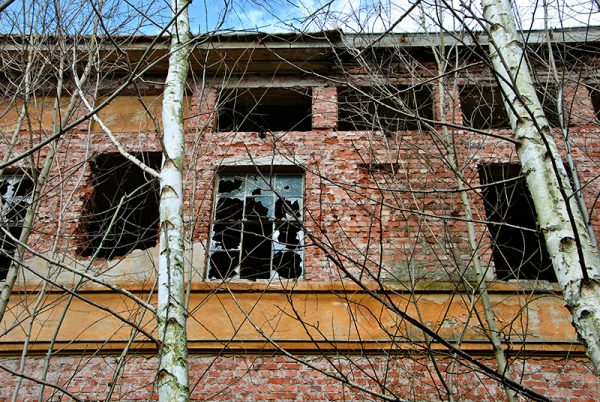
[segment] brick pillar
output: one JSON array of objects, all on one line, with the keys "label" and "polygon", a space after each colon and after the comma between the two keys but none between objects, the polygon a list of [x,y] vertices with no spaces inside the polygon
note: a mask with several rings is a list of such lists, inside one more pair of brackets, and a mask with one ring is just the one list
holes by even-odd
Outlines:
[{"label": "brick pillar", "polygon": [[205,87],[195,87],[191,95],[189,116],[190,118],[189,129],[193,131],[211,132],[217,129],[217,106],[218,94],[216,89]]},{"label": "brick pillar", "polygon": [[314,87],[312,91],[312,129],[327,129],[332,130],[336,128],[338,117],[337,92],[337,87]]}]

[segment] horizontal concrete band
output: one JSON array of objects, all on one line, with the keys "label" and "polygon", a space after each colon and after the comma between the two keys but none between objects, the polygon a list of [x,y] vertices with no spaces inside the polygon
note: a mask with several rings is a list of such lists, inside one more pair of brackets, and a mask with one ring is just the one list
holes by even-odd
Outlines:
[{"label": "horizontal concrete band", "polygon": [[[384,291],[373,284],[366,289],[343,283],[305,283],[270,285],[263,283],[199,283],[193,286],[189,301],[188,342],[191,354],[213,351],[233,352],[272,353],[282,349],[308,353],[344,351],[379,353],[394,351],[417,353],[424,351],[427,345],[421,328],[409,323],[407,316],[416,319],[444,339],[466,350],[485,355],[491,352],[480,304],[475,295],[451,289],[449,284],[425,285],[411,293],[399,283]],[[151,353],[156,347],[157,332],[154,314],[127,297],[103,290],[88,288],[71,301],[57,335],[54,350],[67,353],[101,350],[108,353],[122,350],[132,338],[131,350]],[[500,283],[491,287],[490,295],[502,339],[508,352],[532,355],[582,355],[584,349],[578,342],[563,300],[553,289],[531,291],[517,284]],[[12,318],[3,322],[0,349],[7,353],[20,353],[27,336],[26,325],[13,325],[17,322],[26,323],[39,292],[17,292],[12,296],[9,311]],[[68,297],[61,293],[48,292],[45,296],[44,307],[37,315],[29,335],[29,349],[31,353],[45,353],[67,304]],[[129,287],[139,297],[153,304],[155,296],[139,287]],[[433,339],[431,348],[442,351],[444,347]]]}]

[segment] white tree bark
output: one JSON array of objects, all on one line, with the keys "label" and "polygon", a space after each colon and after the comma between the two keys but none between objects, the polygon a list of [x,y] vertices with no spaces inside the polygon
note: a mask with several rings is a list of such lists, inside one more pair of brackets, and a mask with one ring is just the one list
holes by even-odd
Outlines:
[{"label": "white tree bark", "polygon": [[[598,374],[600,374],[600,259],[580,213],[563,164],[541,105],[537,97],[531,76],[523,55],[523,45],[517,31],[509,0],[482,0],[484,17],[489,26],[490,44],[490,56],[504,94],[504,102],[508,112],[515,137],[518,141],[517,150],[538,217],[538,223],[544,235],[547,249],[567,305],[572,314],[574,325]],[[565,193],[570,204],[566,203]]]},{"label": "white tree bark", "polygon": [[190,28],[187,8],[188,0],[172,0],[172,8],[175,20],[171,30],[171,50],[163,100],[162,120],[163,124],[163,164],[160,174],[160,243],[158,300],[157,315],[159,338],[162,343],[159,354],[158,392],[160,401],[185,401],[189,398],[186,323],[186,311],[184,301],[184,259],[183,182],[182,176],[185,152],[184,145],[183,105],[190,49]]}]

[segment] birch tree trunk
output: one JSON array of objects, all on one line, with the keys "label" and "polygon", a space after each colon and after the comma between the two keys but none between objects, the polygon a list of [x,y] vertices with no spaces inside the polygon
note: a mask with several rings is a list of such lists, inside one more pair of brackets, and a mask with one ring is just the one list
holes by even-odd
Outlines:
[{"label": "birch tree trunk", "polygon": [[538,219],[538,223],[544,235],[547,249],[567,305],[572,314],[574,325],[598,374],[600,374],[600,262],[597,249],[591,239],[576,203],[561,157],[557,150],[549,125],[537,96],[530,73],[523,54],[523,45],[519,36],[508,0],[482,0],[484,17],[489,25],[490,56],[504,95],[504,103],[509,115],[512,129],[518,142],[516,147],[529,190],[532,196]]},{"label": "birch tree trunk", "polygon": [[163,101],[162,121],[163,125],[163,164],[160,174],[160,245],[158,299],[157,315],[159,338],[162,343],[159,353],[158,392],[160,401],[185,401],[189,399],[186,323],[186,311],[184,301],[184,252],[183,237],[184,233],[183,210],[183,182],[182,175],[185,152],[184,145],[183,105],[190,49],[190,28],[187,8],[188,0],[172,0],[172,6],[174,21],[171,31],[171,45],[168,70]]}]

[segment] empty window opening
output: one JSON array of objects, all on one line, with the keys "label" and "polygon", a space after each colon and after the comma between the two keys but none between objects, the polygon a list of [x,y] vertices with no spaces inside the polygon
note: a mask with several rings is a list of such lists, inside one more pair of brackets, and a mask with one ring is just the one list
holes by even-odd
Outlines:
[{"label": "empty window opening", "polygon": [[0,176],[0,195],[1,199],[0,212],[0,225],[3,229],[0,233],[0,280],[5,280],[13,258],[16,248],[16,243],[6,234],[5,230],[11,234],[14,238],[19,239],[23,228],[24,220],[33,190],[33,181],[28,177],[23,174],[9,174]]},{"label": "empty window opening", "polygon": [[[524,178],[520,176],[520,165],[514,164],[503,165],[479,165],[480,182],[485,185],[483,191],[484,203],[488,221],[488,228],[491,236],[493,250],[492,254],[496,269],[497,278],[503,280],[517,279],[544,280],[556,283],[556,277],[546,249],[543,234],[538,230],[535,210]],[[505,226],[503,223],[507,224],[518,227]]]},{"label": "empty window opening", "polygon": [[596,120],[600,120],[600,87],[598,86],[594,86],[589,89],[590,94],[593,108],[595,113]]},{"label": "empty window opening", "polygon": [[558,110],[558,98],[557,100],[558,92],[556,86],[547,84],[543,85],[535,85],[537,95],[540,102],[544,111],[544,113],[548,122],[551,127],[560,127],[560,120]]},{"label": "empty window opening", "polygon": [[258,132],[277,131],[310,131],[312,126],[312,99],[310,89],[264,88],[253,88],[247,89],[223,90],[220,95],[218,111],[218,123],[219,131],[254,131]]},{"label": "empty window opening", "polygon": [[405,86],[395,86],[348,88],[338,88],[338,109],[339,117],[338,130],[379,130],[398,131],[417,130],[427,127],[423,123],[422,119],[434,120],[433,97],[430,87],[423,85],[413,87]]},{"label": "empty window opening", "polygon": [[[80,255],[107,258],[122,256],[135,249],[147,249],[156,245],[157,241],[159,213],[159,192],[157,180],[118,153],[106,153],[98,156],[90,163],[93,177],[92,183],[94,188],[92,196],[85,204],[81,227],[84,235],[78,251]],[[144,152],[133,155],[155,170],[159,170],[162,157],[161,152]]]},{"label": "empty window opening", "polygon": [[297,279],[303,275],[303,252],[302,205],[303,181],[301,175],[280,174],[269,176],[263,176],[256,174],[241,174],[237,175],[221,175],[218,179],[215,209],[211,235],[208,279],[224,279],[235,278],[252,280],[282,278]]},{"label": "empty window opening", "polygon": [[497,86],[480,86],[473,85],[463,87],[460,92],[460,100],[463,117],[463,125],[477,129],[499,129],[510,128],[510,123],[503,102],[502,94],[500,90]]}]

